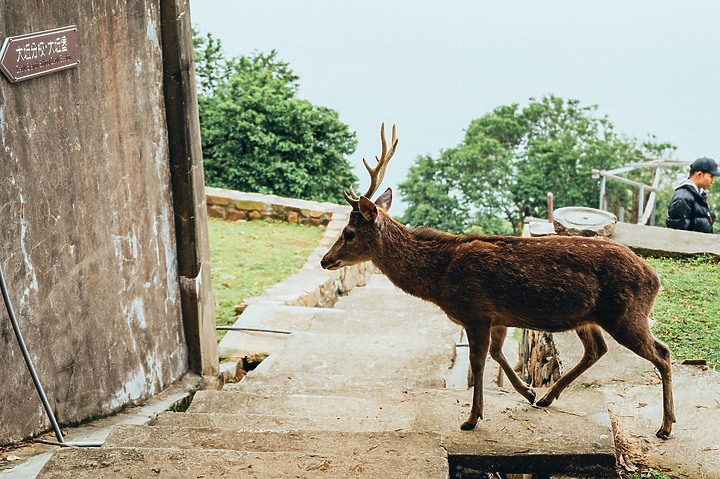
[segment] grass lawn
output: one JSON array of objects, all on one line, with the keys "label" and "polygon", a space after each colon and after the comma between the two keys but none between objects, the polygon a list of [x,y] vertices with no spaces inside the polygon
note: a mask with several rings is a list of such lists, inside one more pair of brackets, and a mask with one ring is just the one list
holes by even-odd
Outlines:
[{"label": "grass lawn", "polygon": [[653,267],[660,277],[662,288],[651,315],[657,322],[653,332],[662,340],[668,344],[675,360],[692,359],[706,359],[711,368],[720,369],[720,262],[715,258],[708,256],[688,259],[646,258],[647,262]]},{"label": "grass lawn", "polygon": [[[253,221],[247,222],[232,222],[209,217],[209,236],[213,291],[215,298],[215,316],[217,325],[232,325],[231,318],[236,315],[234,307],[248,298],[262,294],[265,289],[287,278],[304,264],[309,254],[317,247],[324,232],[324,228],[280,222]],[[226,333],[217,332],[218,340]]]},{"label": "grass lawn", "polygon": [[[252,221],[248,222],[231,222],[209,217],[210,248],[216,321],[216,325],[229,325],[236,314],[234,308],[244,300],[261,294],[267,288],[285,279],[302,266],[310,252],[318,245],[324,230],[317,227],[277,222]],[[706,359],[711,368],[720,369],[720,263],[716,258],[709,256],[685,259],[659,258],[645,258],[661,278],[662,288],[651,315],[657,322],[653,332],[670,347],[675,360],[692,359]],[[226,333],[218,331],[218,340]]]}]

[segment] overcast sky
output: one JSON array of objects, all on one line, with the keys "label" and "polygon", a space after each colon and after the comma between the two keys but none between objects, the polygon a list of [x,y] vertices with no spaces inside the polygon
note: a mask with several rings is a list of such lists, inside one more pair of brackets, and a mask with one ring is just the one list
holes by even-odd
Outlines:
[{"label": "overcast sky", "polygon": [[600,114],[607,115],[619,131],[642,140],[650,134],[679,147],[673,158],[687,160],[706,155],[720,160],[720,0],[686,1],[647,0],[497,1],[393,1],[265,0],[252,2],[241,0],[191,0],[192,23],[204,34],[208,32],[221,39],[226,55],[235,56],[275,49],[300,78],[300,97],[338,111],[341,120],[357,133],[358,149],[351,158],[363,192],[369,182],[361,161],[363,156],[370,159],[379,152],[379,125],[397,123],[399,147],[386,175],[385,185],[393,187],[399,200],[396,185],[404,180],[408,169],[420,153],[436,156],[443,149],[459,145],[470,122],[502,104],[527,104],[529,98],[550,94],[580,100],[583,105],[598,105]]}]

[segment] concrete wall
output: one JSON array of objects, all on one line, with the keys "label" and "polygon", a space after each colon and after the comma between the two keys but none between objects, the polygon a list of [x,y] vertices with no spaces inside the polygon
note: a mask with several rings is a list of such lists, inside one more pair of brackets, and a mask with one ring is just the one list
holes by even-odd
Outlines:
[{"label": "concrete wall", "polygon": [[[73,24],[79,29],[80,64],[77,68],[14,84],[0,77],[0,261],[26,343],[59,421],[67,424],[112,411],[156,393],[180,377],[189,367],[183,328],[164,98],[160,0],[110,1],[61,0],[46,2],[0,2],[0,38]],[[50,427],[27,372],[4,308],[0,308],[0,444],[15,441]]]}]

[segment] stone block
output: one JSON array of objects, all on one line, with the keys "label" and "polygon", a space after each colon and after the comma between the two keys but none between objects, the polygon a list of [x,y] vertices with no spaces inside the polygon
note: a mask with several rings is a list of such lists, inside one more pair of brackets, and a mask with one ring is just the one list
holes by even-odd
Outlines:
[{"label": "stone block", "polygon": [[226,206],[231,204],[232,199],[229,195],[206,194],[206,203],[209,205]]},{"label": "stone block", "polygon": [[228,220],[233,221],[240,221],[247,220],[248,218],[247,212],[233,209],[226,211],[226,216],[224,217]]},{"label": "stone block", "polygon": [[259,201],[239,200],[234,203],[235,208],[239,210],[250,211],[263,211],[269,206],[267,203]]},{"label": "stone block", "polygon": [[226,210],[223,206],[217,206],[208,204],[207,209],[208,216],[213,217],[221,218],[225,218]]}]

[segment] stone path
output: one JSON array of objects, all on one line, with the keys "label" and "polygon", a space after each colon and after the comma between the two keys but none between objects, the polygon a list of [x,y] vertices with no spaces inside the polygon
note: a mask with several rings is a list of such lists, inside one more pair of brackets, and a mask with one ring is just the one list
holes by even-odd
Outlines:
[{"label": "stone path", "polygon": [[[288,336],[285,345],[239,383],[226,385],[222,391],[199,391],[186,413],[162,412],[153,425],[116,426],[102,448],[65,448],[58,450],[40,473],[39,478],[65,478],[288,477],[298,478],[351,477],[380,478],[449,478],[491,469],[517,473],[574,471],[600,473],[614,470],[615,458],[609,420],[602,410],[586,411],[583,406],[602,396],[592,388],[569,391],[556,408],[535,409],[516,393],[499,388],[492,382],[498,367],[491,363],[486,371],[485,418],[474,431],[464,432],[458,429],[469,411],[471,392],[465,388],[454,390],[444,388],[461,337],[460,330],[432,305],[407,296],[390,284],[384,276],[374,275],[366,287],[355,289],[332,309],[307,308],[305,319],[296,307],[291,313],[294,334]],[[517,348],[508,341],[508,356]],[[461,346],[459,358],[468,352]]]}]

